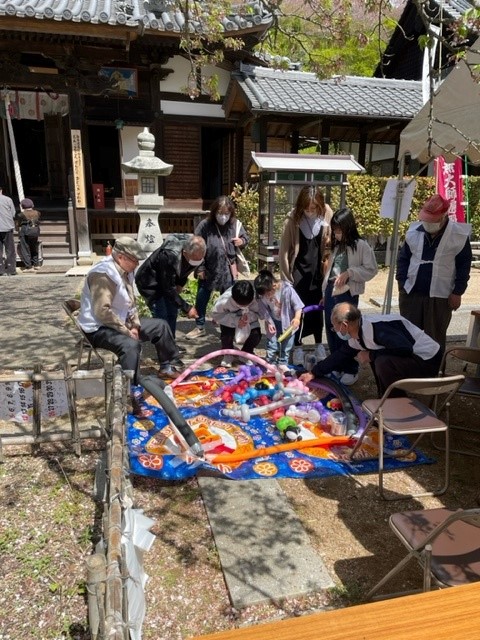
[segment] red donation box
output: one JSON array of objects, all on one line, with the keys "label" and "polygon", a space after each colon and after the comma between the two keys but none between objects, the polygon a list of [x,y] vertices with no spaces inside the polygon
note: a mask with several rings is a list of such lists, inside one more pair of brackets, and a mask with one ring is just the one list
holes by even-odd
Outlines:
[{"label": "red donation box", "polygon": [[92,184],[94,204],[94,209],[105,209],[105,200],[104,185],[99,183]]}]

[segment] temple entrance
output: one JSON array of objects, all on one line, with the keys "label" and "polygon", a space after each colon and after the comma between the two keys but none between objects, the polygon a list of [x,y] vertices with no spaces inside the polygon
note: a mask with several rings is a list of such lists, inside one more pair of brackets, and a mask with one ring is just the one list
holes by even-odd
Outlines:
[{"label": "temple entrance", "polygon": [[97,126],[91,125],[88,129],[90,163],[91,169],[91,178],[92,184],[102,184],[104,188],[105,197],[110,198],[122,198],[122,184],[119,131],[115,127]]},{"label": "temple entrance", "polygon": [[[66,119],[59,114],[51,115],[45,115],[43,119],[12,119],[12,125],[18,159],[18,164],[25,196],[34,198],[63,199],[68,196],[67,181],[68,170],[66,159],[70,152],[69,140],[66,136],[64,123]],[[6,192],[14,198],[18,197],[13,157],[8,132],[7,124],[0,128],[0,140],[3,151],[0,166],[0,175]]]}]

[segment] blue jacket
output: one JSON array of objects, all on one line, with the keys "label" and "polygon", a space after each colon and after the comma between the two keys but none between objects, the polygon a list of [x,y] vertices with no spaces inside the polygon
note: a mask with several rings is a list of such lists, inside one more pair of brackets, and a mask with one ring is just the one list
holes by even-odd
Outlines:
[{"label": "blue jacket", "polygon": [[431,360],[438,352],[441,346],[415,325],[398,314],[362,316],[358,339],[351,339],[313,367],[312,372],[316,377],[321,377],[333,371],[343,371],[346,365],[351,363],[359,351],[369,351],[371,361],[382,355],[391,355],[405,357],[415,355],[424,360]]}]

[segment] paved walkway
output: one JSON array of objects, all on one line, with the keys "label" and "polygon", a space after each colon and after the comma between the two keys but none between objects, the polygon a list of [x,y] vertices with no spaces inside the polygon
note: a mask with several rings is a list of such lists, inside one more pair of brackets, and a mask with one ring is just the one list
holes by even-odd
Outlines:
[{"label": "paved walkway", "polygon": [[[83,283],[83,275],[66,277],[62,274],[45,275],[38,273],[0,279],[1,298],[0,313],[0,368],[7,368],[30,365],[35,361],[50,364],[59,363],[64,355],[69,359],[75,359],[78,334],[67,319],[61,305],[64,299],[78,295]],[[452,338],[464,339],[467,333],[471,309],[480,308],[480,270],[473,268],[470,282],[460,310],[454,313],[448,334]],[[188,349],[186,360],[191,361],[220,347],[219,333],[211,324],[207,322],[207,335],[194,343],[184,340],[184,336],[193,326],[193,322],[181,319],[179,322],[178,341]],[[361,308],[367,313],[381,312],[388,271],[383,269],[367,286],[365,294],[361,297]],[[395,296],[393,300],[392,312],[398,312]],[[311,338],[305,340],[307,345]]]}]

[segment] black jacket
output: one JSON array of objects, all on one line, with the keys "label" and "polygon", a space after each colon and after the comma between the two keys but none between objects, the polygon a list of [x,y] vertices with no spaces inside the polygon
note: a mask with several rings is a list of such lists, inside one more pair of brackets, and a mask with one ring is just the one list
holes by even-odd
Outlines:
[{"label": "black jacket", "polygon": [[189,275],[196,268],[188,263],[183,256],[183,250],[184,242],[167,241],[147,258],[138,269],[135,276],[135,282],[140,293],[150,307],[157,299],[165,297],[186,313],[193,307],[181,297],[177,291],[176,287],[183,287],[186,283]]}]

